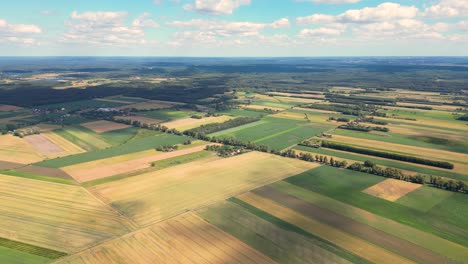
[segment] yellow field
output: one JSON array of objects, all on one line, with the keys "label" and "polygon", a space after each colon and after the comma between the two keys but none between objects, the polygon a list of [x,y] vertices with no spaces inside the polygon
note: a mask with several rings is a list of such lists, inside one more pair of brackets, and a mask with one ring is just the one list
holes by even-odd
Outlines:
[{"label": "yellow field", "polygon": [[441,128],[431,128],[418,126],[407,124],[388,124],[387,126],[393,134],[394,133],[412,136],[417,136],[434,137],[438,138],[447,139],[464,142],[468,141],[468,133],[463,134],[463,133],[458,132]]},{"label": "yellow field", "polygon": [[198,263],[276,263],[237,239],[205,221],[192,213],[182,215],[114,240],[108,242],[73,256],[65,258],[57,263],[81,263],[85,264],[104,263]]},{"label": "yellow field", "polygon": [[268,154],[256,152],[252,152],[237,156],[204,163],[193,162],[112,182],[99,185],[90,189],[100,197],[140,224],[145,225],[171,217],[187,210],[193,209],[213,202],[225,199],[234,195],[302,172],[313,168],[319,165],[294,159],[290,159]]},{"label": "yellow field", "polygon": [[79,251],[100,241],[120,235],[130,231],[132,224],[98,200],[93,197],[82,187],[54,183],[23,178],[0,175],[0,237],[69,253]]},{"label": "yellow field", "polygon": [[252,193],[247,193],[236,197],[247,203],[273,215],[285,221],[295,225],[336,245],[341,247],[374,263],[386,263],[390,264],[399,263],[414,263],[409,260],[359,238],[353,236],[347,233],[323,223],[307,217],[297,212],[282,206],[270,200]]},{"label": "yellow field", "polygon": [[440,160],[445,160],[453,162],[455,165],[454,171],[456,171],[457,167],[456,161],[468,161],[468,154],[447,151],[443,150],[431,149],[407,145],[397,144],[379,141],[370,140],[358,138],[344,136],[338,135],[333,135],[333,137],[326,140],[337,142],[356,145],[362,147],[366,147],[374,149],[379,149],[383,151],[403,152],[404,153],[425,158]]},{"label": "yellow field", "polygon": [[204,125],[212,123],[221,123],[231,119],[233,118],[229,116],[220,116],[216,117],[205,117],[201,119],[189,118],[184,118],[160,124],[171,129],[174,128],[180,131],[183,131],[198,127],[202,125]]},{"label": "yellow field", "polygon": [[328,121],[329,116],[324,113],[317,112],[316,114],[307,111],[301,112],[296,112],[284,111],[270,116],[281,118],[291,119],[298,120],[306,121],[306,112],[308,117],[311,122],[319,123],[323,123],[330,124],[330,121]]},{"label": "yellow field", "polygon": [[151,162],[170,158],[188,154],[204,150],[207,144],[199,146],[171,152],[160,152],[153,150],[151,150],[123,155],[111,158],[92,161],[64,167],[62,169],[78,181],[81,182],[85,182],[98,179],[139,170],[151,167]]},{"label": "yellow field", "polygon": [[87,143],[99,149],[103,149],[111,146],[110,144],[104,141],[89,133],[76,129],[70,128],[72,129],[66,129],[67,132]]},{"label": "yellow field", "polygon": [[35,148],[22,138],[16,137],[12,135],[0,135],[0,160],[5,161],[17,163],[26,164],[37,162],[42,160],[46,157],[39,152]]},{"label": "yellow field", "polygon": [[421,187],[423,185],[408,182],[394,179],[387,179],[364,190],[363,192],[386,200],[391,201],[395,201],[409,193]]},{"label": "yellow field", "polygon": [[42,135],[47,138],[54,143],[64,150],[64,153],[61,153],[59,156],[71,155],[86,152],[83,149],[67,140],[60,136],[52,132],[47,132],[49,133],[43,133]]}]

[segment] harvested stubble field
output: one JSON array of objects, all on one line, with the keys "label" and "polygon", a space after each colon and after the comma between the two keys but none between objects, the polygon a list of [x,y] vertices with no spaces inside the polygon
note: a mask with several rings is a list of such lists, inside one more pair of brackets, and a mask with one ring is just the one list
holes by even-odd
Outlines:
[{"label": "harvested stubble field", "polygon": [[215,117],[205,117],[201,119],[191,118],[184,118],[160,124],[171,129],[174,128],[180,131],[183,131],[198,127],[202,125],[204,125],[212,123],[221,123],[231,119],[233,118],[230,116],[219,116]]},{"label": "harvested stubble field", "polygon": [[0,236],[9,239],[29,244],[64,252],[71,253],[79,251],[100,241],[124,234],[132,229],[132,224],[126,219],[122,217],[91,195],[81,187],[47,182],[15,177],[0,174]]},{"label": "harvested stubble field", "polygon": [[64,150],[57,145],[55,144],[47,138],[42,135],[31,135],[24,138],[30,144],[39,152],[46,156],[52,156],[52,155],[64,152]]},{"label": "harvested stubble field", "polygon": [[234,237],[224,232],[220,229],[208,223],[194,214],[189,213],[171,219],[108,242],[57,262],[58,263],[80,263],[84,264],[103,263],[253,263],[275,263],[274,261],[248,246]]},{"label": "harvested stubble field", "polygon": [[386,200],[394,202],[409,193],[423,186],[422,185],[394,179],[388,179],[383,181],[364,190],[363,192]]},{"label": "harvested stubble field", "polygon": [[151,167],[151,163],[157,161],[171,158],[204,150],[207,144],[171,152],[160,152],[152,150],[128,154],[106,159],[97,160],[65,167],[61,168],[79,182],[85,182],[103,178],[119,174],[127,173]]},{"label": "harvested stubble field", "polygon": [[[360,223],[367,225],[394,236],[420,246],[441,255],[461,262],[468,257],[468,252],[465,247],[439,237],[431,233],[422,231],[379,215],[317,193],[305,189],[295,185],[280,181],[269,186],[281,192],[298,198],[306,202],[331,211],[349,218]],[[428,203],[434,206],[442,201],[438,197],[436,202],[430,194],[423,200],[419,202],[424,203]],[[448,192],[428,187],[423,187],[404,197],[408,197],[426,188],[430,192],[434,190],[445,193],[452,194]]]},{"label": "harvested stubble field", "polygon": [[410,171],[416,173],[420,173],[430,175],[445,177],[454,179],[458,179],[468,181],[468,175],[465,175],[458,173],[453,172],[446,169],[429,166],[425,165],[406,162],[388,159],[372,156],[361,154],[354,153],[331,149],[321,148],[317,148],[302,146],[299,145],[293,148],[299,153],[302,152],[308,152],[314,155],[325,155],[329,157],[336,157],[337,160],[346,160],[349,162],[359,161],[360,162],[365,162],[366,160],[374,162],[376,164],[387,167],[391,167],[400,169],[404,171]]},{"label": "harvested stubble field", "polygon": [[360,260],[353,256],[330,244],[326,243],[292,228],[277,220],[273,219],[262,211],[253,211],[237,204],[230,202],[223,201],[214,205],[197,210],[198,215],[249,245],[279,263],[298,263],[302,264],[311,263],[331,263],[338,264],[353,263],[339,256],[344,253],[357,263]]},{"label": "harvested stubble field", "polygon": [[[339,169],[328,166],[323,166],[284,180],[287,182],[302,188],[362,209],[400,223],[434,235],[462,246],[463,250],[455,250],[456,254],[465,254],[465,260],[468,243],[468,230],[466,230],[467,220],[467,211],[466,195],[462,194],[454,194],[441,202],[427,212],[422,212],[397,203],[378,198],[364,193],[361,191],[386,179],[382,177],[354,171]],[[438,242],[434,242],[433,246],[438,247]],[[437,240],[426,240],[429,242]]]},{"label": "harvested stubble field", "polygon": [[123,124],[113,122],[104,120],[98,120],[100,121],[96,121],[84,123],[80,124],[80,125],[85,127],[97,133],[102,133],[126,128],[130,127],[130,126]]},{"label": "harvested stubble field", "polygon": [[0,160],[3,161],[16,163],[27,164],[43,160],[46,157],[36,150],[33,146],[23,139],[12,135],[0,135]]},{"label": "harvested stubble field", "polygon": [[387,263],[391,264],[396,263],[413,263],[413,262],[396,254],[390,252],[382,248],[334,227],[323,223],[315,219],[306,216],[293,210],[283,206],[268,199],[253,193],[248,193],[238,196],[239,199],[255,207],[296,226],[304,230],[322,238],[369,261],[376,263]]},{"label": "harvested stubble field", "polygon": [[120,145],[104,149],[79,154],[58,159],[46,160],[35,165],[41,166],[59,168],[81,163],[102,159],[120,156],[121,155],[148,150],[164,145],[173,145],[182,143],[187,139],[186,137],[171,135],[172,134],[161,133],[154,131],[150,131],[152,135],[132,140]]},{"label": "harvested stubble field", "polygon": [[291,176],[318,166],[317,164],[279,157],[274,155],[256,152],[251,152],[246,154],[214,161],[209,160],[205,163],[199,162],[194,162],[172,167],[158,171],[147,173],[137,176],[103,184],[90,188],[95,193],[105,201],[141,225],[147,225],[170,217],[179,214],[184,211],[192,209],[224,199],[241,192]]},{"label": "harvested stubble field", "polygon": [[160,120],[146,117],[138,116],[115,116],[114,118],[117,120],[124,120],[137,121],[143,124],[157,124],[163,122],[163,120]]},{"label": "harvested stubble field", "polygon": [[86,151],[69,141],[57,134],[53,132],[49,132],[47,133],[43,133],[42,135],[49,140],[59,147],[64,150],[64,153],[60,153],[63,155],[61,156],[66,156],[63,154],[71,155],[85,152]]},{"label": "harvested stubble field", "polygon": [[453,171],[462,173],[466,172],[466,167],[461,164],[457,162],[461,161],[464,162],[468,161],[468,154],[453,152],[449,151],[425,148],[413,146],[392,143],[366,139],[350,137],[349,136],[333,135],[333,137],[327,140],[329,141],[342,143],[367,148],[380,150],[384,151],[400,153],[407,154],[429,159],[433,159],[447,161],[454,163],[455,167]]},{"label": "harvested stubble field", "polygon": [[112,146],[97,134],[93,134],[94,132],[83,127],[74,126],[76,127],[68,127],[64,129],[57,130],[56,132],[61,136],[82,148],[89,151],[100,149],[104,149]]},{"label": "harvested stubble field", "polygon": [[241,107],[245,108],[246,109],[261,110],[270,109],[274,111],[282,111],[286,110],[285,108],[277,107],[270,107],[259,105],[242,105]]}]

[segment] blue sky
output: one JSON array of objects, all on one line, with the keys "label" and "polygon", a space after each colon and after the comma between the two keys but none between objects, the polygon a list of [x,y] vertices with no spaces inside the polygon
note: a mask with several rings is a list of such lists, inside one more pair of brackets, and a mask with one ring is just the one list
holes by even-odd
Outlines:
[{"label": "blue sky", "polygon": [[132,0],[74,0],[70,1],[56,0],[18,0],[14,1],[3,1],[0,5],[0,56],[10,55],[61,56],[89,55],[94,56],[374,56],[409,56],[413,55],[452,56],[468,56],[468,0],[412,0],[387,2],[376,0]]}]

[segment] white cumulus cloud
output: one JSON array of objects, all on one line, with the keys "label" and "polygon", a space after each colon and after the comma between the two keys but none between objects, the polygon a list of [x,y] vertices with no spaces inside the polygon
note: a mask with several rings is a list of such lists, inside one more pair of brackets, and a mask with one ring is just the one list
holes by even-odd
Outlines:
[{"label": "white cumulus cloud", "polygon": [[192,4],[183,5],[185,10],[192,11],[214,15],[219,15],[232,14],[234,10],[238,8],[242,5],[248,5],[252,2],[249,0],[194,0],[196,1]]},{"label": "white cumulus cloud", "polygon": [[442,0],[442,1],[425,9],[424,15],[428,17],[442,18],[449,17],[468,17],[468,0]]}]

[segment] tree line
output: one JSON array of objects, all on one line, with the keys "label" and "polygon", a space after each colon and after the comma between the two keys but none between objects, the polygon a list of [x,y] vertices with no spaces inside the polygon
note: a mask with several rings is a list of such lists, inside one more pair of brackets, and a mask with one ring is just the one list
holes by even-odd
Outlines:
[{"label": "tree line", "polygon": [[[231,147],[222,150],[224,154],[230,154],[225,151],[242,149],[242,154],[246,150],[250,150],[263,152],[290,158],[299,159],[310,162],[317,162],[326,165],[353,170],[376,175],[424,184],[426,177],[425,175],[417,175],[415,176],[403,174],[400,170],[393,168],[382,168],[369,161],[367,161],[362,164],[357,162],[350,165],[345,161],[340,161],[333,158],[321,155],[313,155],[309,153],[303,153],[297,154],[294,150],[290,149],[283,151],[272,149],[265,145],[257,144],[253,142],[244,142],[232,137],[224,137],[208,136],[202,133],[188,131],[182,132],[175,129],[169,129],[165,126],[144,124],[133,121],[132,125],[171,134],[180,135],[185,135],[192,138],[207,141],[214,143],[220,143]],[[439,177],[435,178],[431,177],[431,186],[452,191],[467,193],[468,192],[468,188],[463,181],[454,182],[453,180]],[[219,150],[222,148],[212,147],[213,150]],[[327,141],[322,141],[322,146]],[[453,186],[459,186],[458,188]]]},{"label": "tree line", "polygon": [[374,156],[413,163],[420,164],[448,169],[454,169],[454,164],[447,162],[430,160],[411,156],[403,155],[395,153],[384,152],[375,150],[360,148],[352,146],[336,143],[328,141],[322,141],[321,144],[322,147],[345,151],[362,154]]},{"label": "tree line", "polygon": [[260,120],[259,118],[245,117],[239,117],[234,119],[233,119],[220,123],[214,123],[203,125],[199,127],[188,130],[190,134],[191,133],[194,133],[209,134],[224,130],[235,127],[255,122]]}]

